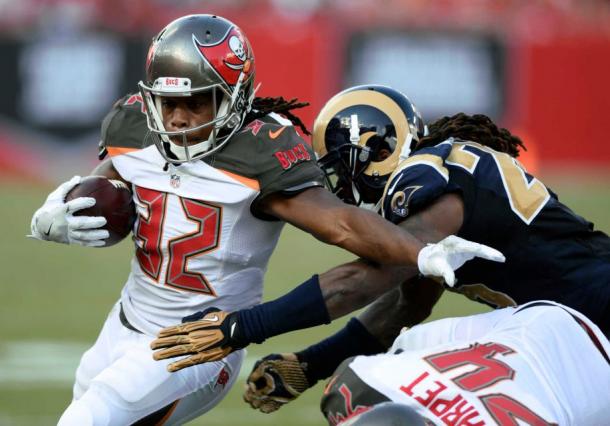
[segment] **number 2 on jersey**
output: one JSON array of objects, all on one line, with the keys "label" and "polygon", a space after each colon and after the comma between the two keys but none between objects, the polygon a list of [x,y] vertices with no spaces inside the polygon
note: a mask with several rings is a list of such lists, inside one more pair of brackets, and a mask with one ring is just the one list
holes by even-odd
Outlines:
[{"label": "number 2 on jersey", "polygon": [[[465,143],[454,143],[454,146],[446,162],[463,168],[472,174],[477,166],[480,158],[474,151],[478,150],[490,154],[497,166],[512,210],[522,220],[529,225],[544,206],[550,197],[548,189],[534,177],[529,182],[524,171],[512,157],[504,153],[497,152],[484,146]],[[473,148],[467,150],[466,147]]]},{"label": "number 2 on jersey", "polygon": [[[168,242],[168,259],[164,284],[172,287],[194,292],[207,294],[215,296],[215,292],[203,274],[188,270],[188,262],[190,258],[206,253],[215,249],[219,245],[221,214],[221,208],[201,201],[179,197],[185,219],[198,225],[196,230],[173,239]],[[140,187],[136,187],[136,195],[139,201],[147,210],[146,218],[140,214],[138,224],[134,233],[135,237],[138,241],[136,255],[141,268],[146,274],[158,282],[160,277],[164,258],[161,245],[167,206],[167,193]]]}]

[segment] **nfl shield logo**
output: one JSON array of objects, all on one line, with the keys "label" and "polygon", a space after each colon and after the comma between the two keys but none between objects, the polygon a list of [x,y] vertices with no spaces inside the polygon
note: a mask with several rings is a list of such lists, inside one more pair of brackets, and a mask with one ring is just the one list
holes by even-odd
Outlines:
[{"label": "nfl shield logo", "polygon": [[174,188],[178,188],[180,185],[180,176],[176,174],[172,174],[170,177],[170,185]]}]

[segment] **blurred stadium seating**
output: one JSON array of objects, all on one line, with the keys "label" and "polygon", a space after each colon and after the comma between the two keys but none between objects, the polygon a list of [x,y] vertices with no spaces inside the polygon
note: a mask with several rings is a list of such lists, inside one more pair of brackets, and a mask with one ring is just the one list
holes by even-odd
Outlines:
[{"label": "blurred stadium seating", "polygon": [[[150,38],[170,20],[188,13],[216,13],[239,23],[252,42],[257,62],[257,80],[262,83],[259,94],[301,98],[312,104],[300,114],[309,128],[319,108],[334,92],[353,84],[369,82],[390,84],[406,92],[429,120],[459,111],[487,113],[522,137],[531,148],[523,162],[557,190],[573,209],[594,221],[603,230],[610,231],[610,187],[610,120],[610,0],[178,0],[0,0],[0,46],[2,94],[0,98],[0,218],[0,252],[5,266],[0,273],[0,425],[53,424],[69,400],[72,375],[80,352],[91,344],[128,271],[129,241],[110,251],[51,246],[25,239],[31,215],[51,187],[77,173],[85,174],[95,166],[100,121],[115,99],[137,88]],[[323,246],[295,231],[289,229],[271,263],[265,299],[279,294],[313,273],[351,257]],[[206,420],[205,425],[264,424],[321,424],[315,391],[272,417],[252,413],[240,402],[238,387]],[[276,339],[251,350],[250,361],[271,351],[296,349],[332,331],[337,325]],[[479,306],[448,297],[435,312],[435,316],[463,314],[483,309]]]}]

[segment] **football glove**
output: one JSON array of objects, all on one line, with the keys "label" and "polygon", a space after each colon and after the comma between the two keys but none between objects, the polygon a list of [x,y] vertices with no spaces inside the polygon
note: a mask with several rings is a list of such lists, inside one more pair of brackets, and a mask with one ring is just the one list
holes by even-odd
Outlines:
[{"label": "football glove", "polygon": [[166,366],[169,372],[175,372],[187,367],[203,363],[222,359],[232,352],[247,346],[247,342],[243,342],[238,333],[237,314],[229,313],[212,307],[183,318],[183,324],[164,328],[158,334],[156,339],[150,343],[150,348],[157,351],[153,353],[154,360],[161,360],[186,355],[190,355]]},{"label": "football glove", "polygon": [[293,352],[284,354],[271,354],[257,361],[247,380],[243,397],[244,401],[253,408],[265,413],[273,412],[295,399],[311,386],[306,378],[303,366]]},{"label": "football glove", "polygon": [[442,277],[448,286],[453,287],[456,282],[454,271],[460,267],[467,261],[477,257],[498,262],[504,262],[505,258],[501,252],[490,247],[469,241],[456,236],[451,235],[435,244],[429,244],[420,251],[418,255],[418,266],[419,270],[424,276],[435,277]]},{"label": "football glove", "polygon": [[31,235],[27,236],[39,240],[52,241],[60,243],[96,247],[105,245],[104,239],[109,238],[109,231],[100,228],[106,224],[106,218],[99,216],[73,216],[74,212],[94,206],[96,199],[89,197],[81,197],[65,202],[65,198],[69,191],[81,182],[81,176],[75,176],[50,193],[45,202],[34,214],[31,221]]}]

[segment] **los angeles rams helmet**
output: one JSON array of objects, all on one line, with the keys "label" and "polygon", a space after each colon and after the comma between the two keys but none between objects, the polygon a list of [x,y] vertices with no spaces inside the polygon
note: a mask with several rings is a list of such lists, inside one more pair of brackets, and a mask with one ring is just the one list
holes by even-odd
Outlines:
[{"label": "los angeles rams helmet", "polygon": [[357,205],[362,203],[375,204],[380,200],[385,186],[390,175],[397,166],[401,158],[406,158],[414,146],[426,134],[426,126],[415,105],[402,93],[389,87],[380,85],[364,85],[350,88],[337,94],[326,103],[315,120],[313,132],[313,147],[318,158],[318,162],[325,173],[327,187],[345,202]]}]

